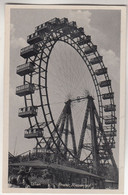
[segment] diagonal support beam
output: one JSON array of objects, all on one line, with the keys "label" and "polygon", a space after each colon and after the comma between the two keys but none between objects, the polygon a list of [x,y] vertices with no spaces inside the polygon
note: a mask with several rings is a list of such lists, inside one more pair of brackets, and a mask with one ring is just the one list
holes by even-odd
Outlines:
[{"label": "diagonal support beam", "polygon": [[66,115],[64,115],[62,121],[60,128],[58,129],[59,131],[59,135],[60,138],[59,137],[57,143],[57,147],[60,147],[60,139],[61,138],[64,130],[65,121],[66,119]]},{"label": "diagonal support beam", "polygon": [[69,116],[67,114],[66,118],[66,122],[65,135],[65,144],[66,148],[65,146],[64,152],[65,156],[67,156],[67,152],[66,147],[68,147],[68,138],[69,132],[68,128],[69,124]]},{"label": "diagonal support beam", "polygon": [[90,117],[91,129],[91,133],[92,147],[93,163],[93,171],[97,174],[98,174],[99,166],[99,160],[98,147],[97,142],[96,127],[95,121],[94,110],[95,108],[94,103],[92,98],[89,99],[90,111]]},{"label": "diagonal support beam", "polygon": [[71,109],[71,106],[70,109],[70,113],[69,118],[71,129],[71,133],[73,146],[74,155],[77,155],[76,143],[74,130],[73,121]]},{"label": "diagonal support beam", "polygon": [[[57,131],[59,126],[60,126],[61,122],[61,121],[63,118],[64,113],[66,108],[65,109],[65,105],[64,107],[57,122],[56,125],[56,127]],[[48,141],[48,145],[51,145],[52,148],[54,144],[53,141],[53,140],[51,136]],[[52,134],[54,138],[54,140],[57,135],[55,128],[52,132]]]},{"label": "diagonal support beam", "polygon": [[81,133],[79,142],[78,147],[78,155],[77,155],[79,159],[80,159],[83,146],[84,138],[85,138],[85,134],[87,126],[87,124],[89,113],[89,102],[88,100],[87,107],[85,113],[83,124]]}]

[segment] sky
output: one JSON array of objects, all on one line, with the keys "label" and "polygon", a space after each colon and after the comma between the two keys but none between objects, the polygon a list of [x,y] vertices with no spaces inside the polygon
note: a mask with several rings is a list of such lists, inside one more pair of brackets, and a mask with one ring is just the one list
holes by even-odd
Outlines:
[{"label": "sky", "polygon": [[[29,124],[27,119],[22,119],[18,117],[18,108],[24,107],[24,103],[23,99],[15,95],[15,90],[17,86],[22,84],[22,78],[16,74],[16,66],[25,63],[24,59],[20,57],[20,49],[27,46],[26,40],[28,35],[34,32],[34,28],[44,22],[56,17],[62,18],[67,17],[70,21],[74,20],[80,28],[84,26],[85,34],[91,35],[92,42],[98,46],[99,55],[103,55],[103,60],[105,65],[108,69],[108,73],[111,80],[112,78],[112,87],[115,94],[115,102],[117,106],[117,110],[116,114],[118,119],[117,128],[119,135],[119,111],[120,73],[120,11],[111,10],[60,10],[32,9],[11,9],[10,26],[10,92],[9,90],[10,98],[9,107],[10,111],[9,120],[9,150],[11,153],[16,155],[33,148],[35,141],[30,141],[24,138],[24,129],[29,128]],[[49,72],[53,73],[52,65],[57,61],[55,68],[59,71],[57,68],[62,59],[65,60],[65,65],[67,66],[69,62],[74,66],[71,67],[77,68],[74,62],[80,59],[77,55],[65,45],[61,45],[61,50],[58,43],[53,52],[51,56]],[[113,152],[118,165],[118,151],[119,143],[117,135],[116,142],[116,148]],[[68,59],[63,56],[63,52],[68,55]],[[56,91],[59,87],[58,82],[56,82]],[[49,86],[52,82],[49,76]],[[80,68],[76,72],[81,73]],[[65,70],[63,65],[63,70],[61,69],[64,73]],[[74,72],[74,79],[77,75]],[[87,73],[86,78],[90,79]],[[67,53],[68,49],[70,50],[69,54]],[[60,61],[58,56],[62,57]],[[53,93],[50,90],[49,93]],[[89,84],[87,82],[86,86]],[[57,109],[61,109],[61,107]],[[93,88],[92,91],[93,94]]]}]

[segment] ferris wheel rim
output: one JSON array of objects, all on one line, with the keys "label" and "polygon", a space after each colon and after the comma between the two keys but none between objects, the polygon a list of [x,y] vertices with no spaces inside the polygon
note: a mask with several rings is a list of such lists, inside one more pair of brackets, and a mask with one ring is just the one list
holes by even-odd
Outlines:
[{"label": "ferris wheel rim", "polygon": [[[52,114],[50,107],[49,99],[48,96],[48,92],[45,94],[47,94],[48,108],[49,108],[52,121],[52,122],[54,125],[55,127],[55,125]],[[108,88],[109,93],[110,92],[112,92],[112,89],[110,85]],[[97,95],[98,99],[100,97],[100,99],[101,101],[97,101],[99,102],[97,103],[102,102],[101,96],[101,93],[100,96],[99,96]],[[63,37],[67,37],[71,39],[73,41],[75,40],[73,39],[72,39],[66,35],[61,36]],[[63,40],[58,39],[57,41],[54,41],[54,45],[57,43],[55,42],[61,41]],[[33,101],[32,98],[33,100],[33,95],[31,95],[31,101],[33,106]],[[27,100],[25,95],[25,104],[27,107]],[[49,52],[49,57],[47,58],[49,58],[51,53],[54,46],[53,46],[50,53]],[[106,73],[106,78],[109,78],[108,73]],[[75,48],[75,46],[74,48],[71,44],[67,43],[67,44],[69,44],[71,46],[78,52]],[[42,110],[44,106],[42,102],[41,104],[42,108]],[[102,110],[102,114],[103,112],[103,107],[101,104]],[[30,127],[31,125],[30,121],[31,121],[29,117],[29,119]],[[45,86],[45,90],[47,90],[47,86]],[[41,94],[40,95],[40,99],[42,99]],[[43,110],[44,116],[46,114]],[[106,67],[104,65],[103,63],[103,67]],[[99,56],[98,50],[97,53]],[[26,60],[29,61],[29,58]],[[47,66],[48,68],[48,64],[47,62]],[[114,104],[114,100],[112,103]],[[46,118],[45,120],[48,122]],[[92,41],[91,44],[93,45]],[[95,92],[98,94],[97,91]],[[37,120],[36,116],[35,119]],[[63,41],[64,42],[66,43],[67,42]],[[47,83],[46,81],[45,85]],[[86,36],[85,33],[84,35]],[[79,48],[81,49],[80,46]],[[85,64],[87,65],[86,62]],[[47,79],[47,74],[46,77]],[[50,35],[51,37],[51,34]],[[36,57],[35,58],[36,60]],[[98,81],[97,82],[98,84]]]}]

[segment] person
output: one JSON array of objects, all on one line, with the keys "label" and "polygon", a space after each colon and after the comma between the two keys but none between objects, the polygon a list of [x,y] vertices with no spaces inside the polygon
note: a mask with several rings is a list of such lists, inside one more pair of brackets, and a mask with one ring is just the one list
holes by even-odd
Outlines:
[{"label": "person", "polygon": [[25,178],[23,178],[22,187],[25,188],[31,188],[31,186],[27,183]]},{"label": "person", "polygon": [[30,167],[27,173],[27,171],[24,173],[26,173],[25,176],[25,180],[27,185],[31,186],[31,184],[28,178],[31,176],[32,167]]},{"label": "person", "polygon": [[23,186],[23,187],[27,185],[30,186],[31,186],[31,184],[28,178],[30,175],[32,169],[31,166],[27,172],[25,169],[26,168],[22,166],[19,171],[18,174],[17,179],[17,183],[22,186]]},{"label": "person", "polygon": [[18,188],[19,186],[17,184],[17,179],[16,178],[12,176],[12,177],[9,178],[9,187],[12,188]]},{"label": "person", "polygon": [[17,182],[20,186],[21,183],[22,185],[23,179],[24,178],[26,174],[25,171],[25,167],[22,166],[19,171],[18,174],[17,178]]}]

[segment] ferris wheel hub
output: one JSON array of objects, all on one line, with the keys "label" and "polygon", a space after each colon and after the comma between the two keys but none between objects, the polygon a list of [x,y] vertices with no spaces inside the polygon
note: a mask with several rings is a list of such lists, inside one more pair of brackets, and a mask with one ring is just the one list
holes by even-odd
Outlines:
[{"label": "ferris wheel hub", "polygon": [[88,99],[94,100],[95,99],[91,96],[89,95],[85,96],[77,96],[77,98],[71,99],[69,99],[69,100],[65,102],[65,104],[73,102],[80,102],[85,100]]}]

